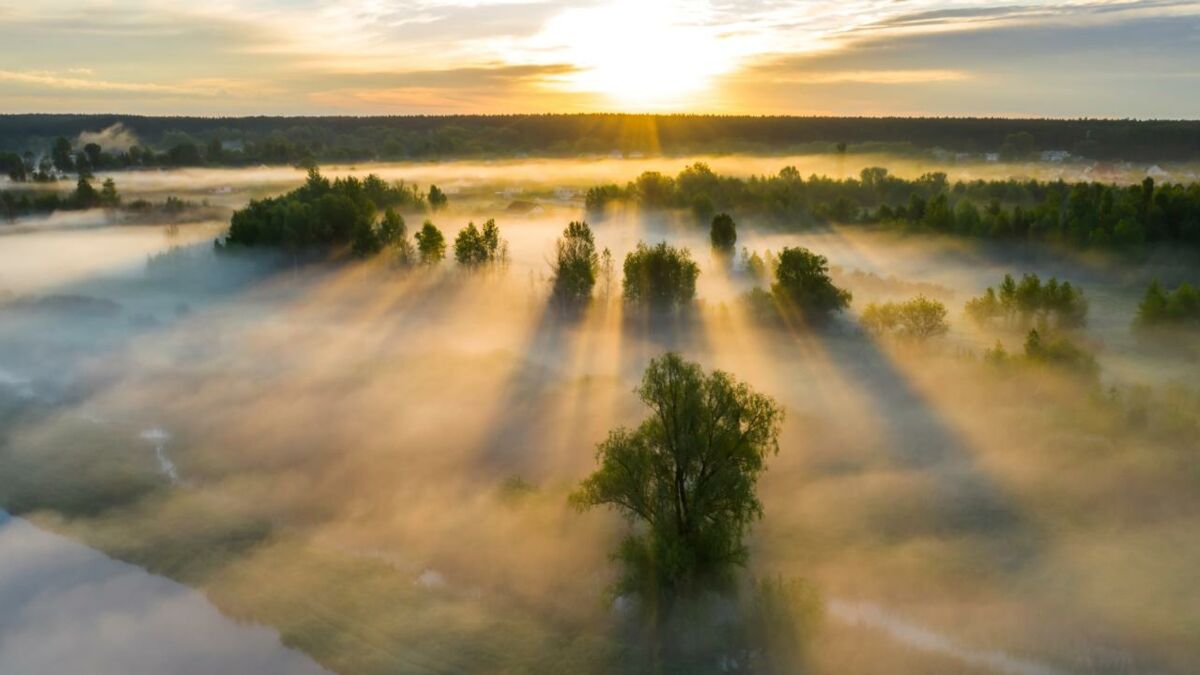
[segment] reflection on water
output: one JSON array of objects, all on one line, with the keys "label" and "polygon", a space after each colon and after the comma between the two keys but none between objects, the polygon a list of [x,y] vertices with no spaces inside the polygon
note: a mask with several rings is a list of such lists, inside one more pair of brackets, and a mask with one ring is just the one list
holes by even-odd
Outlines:
[{"label": "reflection on water", "polygon": [[26,674],[87,673],[94,675],[210,675],[214,673],[328,673],[305,655],[284,647],[274,631],[263,626],[239,624],[221,615],[200,593],[107,556],[0,511],[0,635],[0,673]]}]

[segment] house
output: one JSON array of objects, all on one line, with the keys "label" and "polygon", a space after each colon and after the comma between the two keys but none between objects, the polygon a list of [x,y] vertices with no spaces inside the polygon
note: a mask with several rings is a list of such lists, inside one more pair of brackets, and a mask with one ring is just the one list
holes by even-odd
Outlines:
[{"label": "house", "polygon": [[1071,154],[1067,151],[1063,150],[1049,150],[1040,152],[1041,161],[1046,162],[1062,162],[1070,158]]}]

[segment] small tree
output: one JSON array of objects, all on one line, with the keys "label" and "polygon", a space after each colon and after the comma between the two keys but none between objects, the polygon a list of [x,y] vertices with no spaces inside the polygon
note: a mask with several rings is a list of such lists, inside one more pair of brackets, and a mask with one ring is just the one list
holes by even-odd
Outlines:
[{"label": "small tree", "polygon": [[448,198],[446,194],[435,185],[431,184],[428,192],[427,199],[431,209],[435,212],[442,210],[448,205]]},{"label": "small tree", "polygon": [[650,363],[636,392],[652,413],[636,429],[616,428],[595,450],[599,468],[580,484],[570,500],[580,510],[607,505],[638,526],[623,542],[616,556],[626,564],[621,590],[641,592],[649,596],[697,589],[702,582],[728,580],[732,567],[743,564],[747,556],[743,538],[753,521],[762,516],[762,506],[756,495],[757,481],[768,455],[778,452],[777,436],[784,413],[774,401],[718,370],[707,376],[698,364],[685,361],[678,354],[668,353]]},{"label": "small tree", "polygon": [[444,235],[431,221],[425,220],[421,230],[415,235],[420,261],[424,264],[435,264],[444,259],[446,246]]},{"label": "small tree", "polygon": [[710,231],[710,239],[713,250],[719,255],[731,258],[735,250],[737,238],[736,226],[731,216],[725,213],[720,213],[713,218]]},{"label": "small tree", "polygon": [[599,267],[599,257],[596,252],[593,234],[586,222],[577,221],[569,223],[562,236],[556,243],[556,258],[552,266],[554,277],[553,294],[556,300],[570,306],[579,306],[590,300]]},{"label": "small tree", "polygon": [[391,208],[387,208],[380,223],[379,232],[379,238],[382,245],[386,246],[397,244],[407,236],[407,230],[405,220]]},{"label": "small tree", "polygon": [[78,208],[92,208],[100,205],[100,195],[91,184],[88,178],[84,177],[80,177],[77,182],[77,186],[70,199],[73,204]]},{"label": "small tree", "polygon": [[454,244],[455,257],[459,264],[468,267],[477,267],[492,263],[504,261],[507,257],[507,244],[500,237],[499,230],[494,221],[489,219],[480,230],[472,222],[456,236]]},{"label": "small tree", "polygon": [[699,267],[691,258],[690,253],[686,248],[678,249],[663,242],[651,247],[639,242],[636,249],[627,255],[624,264],[623,294],[627,301],[662,310],[685,306],[694,299],[696,279],[699,275]]},{"label": "small tree", "polygon": [[772,286],[772,292],[785,310],[798,312],[804,318],[811,321],[824,321],[831,313],[844,310],[850,303],[852,297],[850,292],[836,287],[828,275],[828,263],[826,258],[803,248],[785,247],[779,254],[775,269],[776,281]]},{"label": "small tree", "polygon": [[114,181],[112,178],[107,178],[103,183],[98,197],[100,205],[107,208],[114,208],[120,205],[121,200]]}]

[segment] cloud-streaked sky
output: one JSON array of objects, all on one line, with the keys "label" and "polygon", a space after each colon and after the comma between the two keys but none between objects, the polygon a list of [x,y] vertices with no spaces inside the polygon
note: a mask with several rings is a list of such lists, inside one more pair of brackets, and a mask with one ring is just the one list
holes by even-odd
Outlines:
[{"label": "cloud-streaked sky", "polygon": [[541,2],[526,0],[219,0],[192,2],[156,0],[0,0],[0,107],[0,112],[113,112],[159,114],[365,114],[629,111],[776,114],[891,114],[1196,118],[1200,103],[1200,0],[951,0],[749,0]]}]

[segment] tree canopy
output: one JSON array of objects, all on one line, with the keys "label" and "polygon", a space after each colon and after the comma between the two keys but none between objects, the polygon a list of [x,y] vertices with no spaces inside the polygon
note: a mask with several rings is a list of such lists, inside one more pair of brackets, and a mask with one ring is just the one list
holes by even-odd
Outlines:
[{"label": "tree canopy", "polygon": [[664,241],[651,247],[640,241],[635,250],[627,255],[624,262],[623,295],[628,302],[659,310],[673,309],[687,306],[694,298],[696,281],[700,273],[699,267],[692,259],[688,249],[672,247]]},{"label": "tree canopy", "polygon": [[1174,325],[1200,326],[1200,290],[1188,283],[1182,283],[1173,290],[1167,290],[1155,279],[1148,287],[1138,307],[1134,325],[1140,328],[1149,328],[1157,326]]},{"label": "tree canopy", "polygon": [[422,228],[415,236],[417,243],[417,250],[422,264],[433,265],[444,259],[446,248],[445,238],[441,231],[430,221],[426,220],[423,224]]},{"label": "tree canopy", "polygon": [[968,301],[964,307],[967,315],[982,326],[997,321],[1025,328],[1032,322],[1064,329],[1080,327],[1086,323],[1088,304],[1081,289],[1066,281],[1059,282],[1056,277],[1044,282],[1035,274],[1025,274],[1019,283],[1010,274],[1006,274],[996,289],[988,287],[984,294]]},{"label": "tree canopy", "polygon": [[493,219],[488,219],[481,228],[477,228],[472,221],[457,234],[454,244],[454,251],[456,262],[465,267],[480,267],[491,264],[507,261],[507,242],[500,237],[499,229]]},{"label": "tree canopy", "polygon": [[944,334],[949,330],[946,307],[939,301],[921,296],[909,300],[900,302],[869,303],[863,311],[860,320],[865,329],[876,335],[892,335],[921,342]]},{"label": "tree canopy", "polygon": [[733,218],[726,213],[720,213],[713,218],[710,230],[710,240],[713,250],[719,254],[730,258],[734,253],[737,240],[736,226]]},{"label": "tree canopy", "polygon": [[375,219],[379,210],[390,208],[422,208],[425,202],[416,187],[400,182],[388,183],[372,173],[362,180],[352,176],[329,181],[314,167],[303,186],[281,196],[251,201],[247,206],[234,212],[226,240],[226,245],[243,246],[282,246],[290,248],[352,244],[354,250],[363,255],[377,252],[385,246]]},{"label": "tree canopy", "polygon": [[743,538],[751,524],[763,514],[756,492],[758,477],[765,470],[767,456],[778,452],[778,432],[784,414],[775,401],[719,370],[706,375],[699,365],[670,352],[651,361],[636,392],[651,413],[636,429],[617,428],[596,448],[597,470],[581,483],[570,499],[580,509],[609,506],[638,526],[623,542],[617,556],[627,565],[622,583],[627,590],[654,593],[695,589],[701,582],[725,580],[732,567],[743,564],[747,554]]},{"label": "tree canopy", "polygon": [[851,303],[851,293],[835,286],[828,274],[828,262],[825,257],[802,247],[784,247],[779,254],[775,268],[776,280],[772,287],[772,293],[784,312],[796,313],[806,321],[818,322],[827,319],[832,313],[844,310]]},{"label": "tree canopy", "polygon": [[593,234],[587,223],[582,221],[575,221],[568,224],[562,235],[556,242],[556,256],[551,268],[554,277],[553,296],[558,302],[569,307],[577,307],[588,302],[597,279],[600,262],[596,249]]}]

